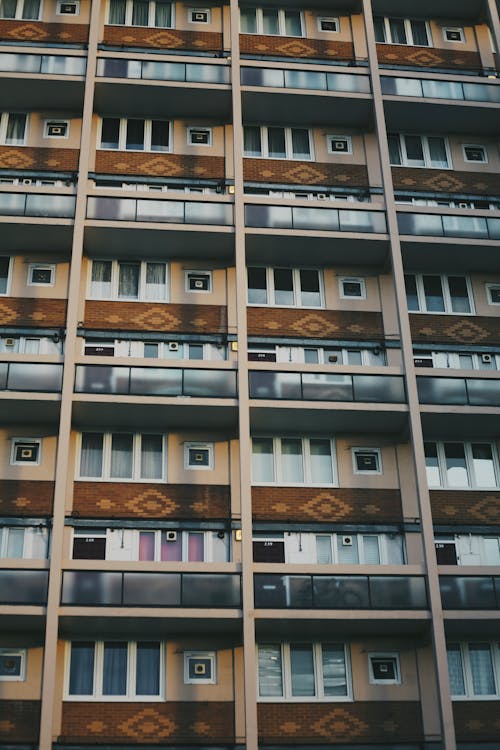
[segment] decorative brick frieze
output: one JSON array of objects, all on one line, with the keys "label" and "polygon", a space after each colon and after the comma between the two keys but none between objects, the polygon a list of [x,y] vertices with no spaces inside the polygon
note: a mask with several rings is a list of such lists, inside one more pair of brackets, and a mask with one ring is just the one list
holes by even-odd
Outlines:
[{"label": "decorative brick frieze", "polygon": [[266,487],[257,486],[252,488],[252,509],[254,521],[269,521],[323,523],[401,523],[403,519],[400,492],[392,489],[384,490],[357,488]]},{"label": "decorative brick frieze", "polygon": [[260,335],[264,336],[314,338],[334,338],[358,340],[375,339],[383,338],[383,327],[381,313],[369,312],[309,309],[296,309],[273,307],[248,307],[247,311],[248,327],[248,333],[253,336]]},{"label": "decorative brick frieze", "polygon": [[222,50],[222,34],[217,32],[207,32],[157,28],[105,25],[103,41],[105,44],[127,48],[133,47],[148,48],[163,48],[168,49],[210,51],[218,52]]},{"label": "decorative brick frieze", "polygon": [[497,345],[500,338],[500,317],[418,314],[419,313],[409,315],[412,337],[413,341],[417,343],[455,343],[463,345],[471,344]]},{"label": "decorative brick frieze", "polygon": [[105,301],[90,300],[85,303],[85,327],[89,328],[138,331],[177,332],[175,333],[227,333],[227,315],[225,306],[135,302]]},{"label": "decorative brick frieze", "polygon": [[224,158],[215,156],[199,156],[176,154],[148,153],[131,153],[102,150],[98,150],[96,154],[95,173],[102,174],[140,175],[158,177],[166,177],[204,179],[215,179],[220,180],[224,179]]},{"label": "decorative brick frieze", "polygon": [[50,516],[52,512],[54,488],[54,481],[8,480],[0,480],[0,516]]},{"label": "decorative brick frieze", "polygon": [[79,517],[92,518],[130,518],[167,519],[171,520],[184,519],[224,520],[230,516],[230,493],[229,486],[223,485],[165,484],[94,482],[74,482],[73,510]]},{"label": "decorative brick frieze", "polygon": [[40,701],[32,700],[7,700],[2,698],[0,701],[0,735],[2,744],[16,743],[37,742],[39,735]]},{"label": "decorative brick frieze", "polygon": [[475,51],[443,49],[432,47],[415,47],[407,45],[391,44],[377,44],[377,54],[379,62],[391,65],[413,66],[421,68],[440,68],[466,70],[482,70],[480,54]]},{"label": "decorative brick frieze", "polygon": [[365,165],[314,162],[304,161],[252,158],[244,158],[244,179],[253,182],[293,184],[304,186],[311,185],[320,186],[364,188],[368,186],[368,173]]},{"label": "decorative brick frieze", "polygon": [[351,703],[258,703],[258,726],[259,742],[263,744],[278,744],[282,745],[309,744],[327,745],[341,743],[353,743],[376,742],[385,743],[420,742],[423,738],[423,733],[420,703],[411,701],[375,701],[357,702]]},{"label": "decorative brick frieze", "polygon": [[88,37],[89,26],[85,24],[69,23],[48,23],[40,21],[24,20],[0,19],[0,39],[6,41],[45,43],[58,43],[62,45],[69,44],[86,44]]},{"label": "decorative brick frieze", "polygon": [[169,702],[164,703],[138,702],[63,702],[61,735],[57,740],[62,743],[79,743],[91,746],[103,743],[115,744],[164,745],[174,742],[201,744],[229,744],[234,742],[234,704],[230,702]]},{"label": "decorative brick frieze", "polygon": [[[500,734],[500,721],[498,711],[491,707],[496,704],[489,701],[484,701],[474,700],[472,701],[458,701],[453,704],[453,711],[456,737],[459,742],[471,742],[475,743],[488,742],[493,742],[496,748]],[[474,744],[474,748],[480,745]]]},{"label": "decorative brick frieze", "polygon": [[26,326],[49,327],[64,327],[66,316],[66,299],[60,299],[22,298],[14,297],[5,297],[0,299],[0,326]]},{"label": "decorative brick frieze", "polygon": [[500,524],[500,491],[472,491],[446,490],[431,490],[430,494],[433,522],[437,524],[478,525],[493,525]]},{"label": "decorative brick frieze", "polygon": [[0,169],[27,170],[34,170],[58,172],[76,172],[78,168],[79,150],[66,148],[49,148],[4,146],[0,146]]},{"label": "decorative brick frieze", "polygon": [[498,174],[486,172],[461,171],[403,167],[392,167],[393,181],[395,190],[424,191],[486,195],[498,195]]},{"label": "decorative brick frieze", "polygon": [[240,34],[240,50],[242,54],[265,56],[318,59],[323,58],[330,60],[349,61],[354,60],[354,47],[352,42],[331,41],[324,39],[317,39],[251,34]]}]

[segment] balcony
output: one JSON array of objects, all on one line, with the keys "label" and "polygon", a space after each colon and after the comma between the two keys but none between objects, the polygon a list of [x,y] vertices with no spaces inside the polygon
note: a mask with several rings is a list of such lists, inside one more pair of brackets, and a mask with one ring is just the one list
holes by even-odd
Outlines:
[{"label": "balcony", "polygon": [[4,606],[43,606],[47,603],[48,580],[48,570],[9,569],[1,568],[0,573],[0,605],[2,608],[5,616],[6,611]]},{"label": "balcony", "polygon": [[485,407],[500,407],[500,379],[435,377],[418,377],[417,382],[420,404],[440,404]]},{"label": "balcony", "polygon": [[457,430],[472,437],[479,434],[484,438],[497,436],[500,413],[500,380],[495,378],[469,378],[418,376],[417,383],[423,428],[430,434],[440,434],[444,437]]},{"label": "balcony", "polygon": [[141,50],[150,48],[155,49],[169,49],[178,53],[183,50],[192,54],[215,52],[223,52],[223,42],[222,33],[215,31],[192,31],[180,29],[153,27],[129,26],[111,24],[104,26],[103,41],[102,47],[111,47],[123,49],[130,49],[137,48]]},{"label": "balcony", "polygon": [[64,55],[0,53],[0,80],[2,84],[2,106],[9,110],[23,109],[33,110],[62,109],[66,112],[81,112],[83,104],[84,80],[86,69],[86,58],[82,56],[68,56]]},{"label": "balcony", "polygon": [[82,47],[86,45],[88,38],[89,25],[85,24],[35,21],[28,22],[23,19],[9,19],[1,18],[0,23],[0,39],[6,44],[30,43],[34,46],[41,44],[48,44],[52,46],[63,47],[67,45]]},{"label": "balcony", "polygon": [[492,576],[453,576],[440,576],[440,590],[443,609],[448,610],[500,610],[500,577]]},{"label": "balcony", "polygon": [[11,250],[46,250],[48,246],[55,251],[67,253],[71,245],[72,230],[76,199],[74,194],[53,194],[47,191],[41,193],[24,192],[18,191],[6,192],[0,191],[0,223],[3,243]]},{"label": "balcony", "polygon": [[47,364],[20,362],[0,362],[0,402],[5,410],[4,422],[15,421],[15,423],[54,422],[58,419],[63,367],[61,364]]}]

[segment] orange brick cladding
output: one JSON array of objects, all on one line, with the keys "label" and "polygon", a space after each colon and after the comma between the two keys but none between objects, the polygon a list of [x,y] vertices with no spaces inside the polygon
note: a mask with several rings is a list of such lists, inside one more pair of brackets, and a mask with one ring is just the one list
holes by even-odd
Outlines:
[{"label": "orange brick cladding", "polygon": [[169,744],[173,742],[191,742],[199,744],[234,743],[234,704],[230,702],[207,702],[197,701],[195,702],[138,703],[70,702],[63,703],[61,735],[57,741],[65,743],[77,742],[91,746],[102,743],[119,744]]},{"label": "orange brick cladding", "polygon": [[392,173],[395,190],[427,190],[435,192],[479,194],[483,195],[496,194],[498,190],[498,174],[482,172],[428,169],[419,169],[404,167],[392,167]]},{"label": "orange brick cladding", "polygon": [[174,154],[136,153],[119,153],[100,149],[96,154],[95,172],[105,174],[146,175],[145,176],[208,179],[216,179],[220,180],[224,178],[224,158],[213,156],[198,156]]},{"label": "orange brick cladding", "polygon": [[500,317],[446,315],[418,314],[410,314],[410,324],[413,342],[441,342],[463,344],[497,345],[500,337]]},{"label": "orange brick cladding", "polygon": [[423,734],[420,706],[419,702],[401,701],[338,703],[258,703],[258,727],[259,741],[263,744],[273,744],[288,745],[305,743],[326,745],[339,743],[388,742],[419,742]]},{"label": "orange brick cladding", "polygon": [[453,69],[482,70],[480,55],[474,51],[463,51],[443,49],[432,47],[414,47],[406,45],[377,44],[377,54],[379,62],[394,65],[401,65],[408,66]]},{"label": "orange brick cladding", "polygon": [[14,20],[6,20],[2,19],[0,22],[0,39],[10,41],[31,41],[44,43],[77,44],[83,44],[87,42],[89,28],[87,24],[65,23],[49,23],[38,21]]},{"label": "orange brick cladding", "polygon": [[453,707],[454,721],[457,740],[463,742],[473,742],[475,747],[479,747],[478,743],[491,741],[496,744],[492,747],[498,747],[498,742],[500,734],[498,711],[493,708],[491,701],[478,701],[474,700],[469,702],[465,701],[454,702]]},{"label": "orange brick cladding", "polygon": [[36,742],[38,739],[40,708],[40,702],[32,700],[8,700],[2,699],[0,702],[0,734],[3,743],[14,742],[12,743],[32,742]]},{"label": "orange brick cladding", "polygon": [[400,494],[398,490],[379,490],[348,488],[316,488],[252,487],[252,502],[253,520],[258,521],[284,521],[338,523],[368,522],[379,523],[401,523],[403,519]]},{"label": "orange brick cladding", "polygon": [[217,32],[201,32],[154,28],[112,26],[106,25],[104,29],[103,43],[111,45],[125,47],[146,47],[184,50],[182,49],[205,51],[222,51],[222,34]]},{"label": "orange brick cladding", "polygon": [[53,497],[54,489],[54,482],[48,481],[13,480],[0,480],[0,516],[48,516],[52,514]]},{"label": "orange brick cladding", "polygon": [[370,338],[379,339],[383,337],[382,317],[380,313],[371,312],[294,309],[274,307],[249,307],[247,311],[249,335],[277,336],[323,338],[344,338],[358,340]]},{"label": "orange brick cladding", "polygon": [[14,325],[18,326],[61,327],[65,325],[66,309],[66,300],[55,299],[17,298],[11,297],[9,298],[4,298],[0,300],[0,325],[7,326]]},{"label": "orange brick cladding", "polygon": [[253,182],[296,184],[301,186],[310,185],[337,187],[368,187],[368,174],[365,165],[359,165],[332,163],[253,158],[245,158],[243,162],[244,166],[244,179]]},{"label": "orange brick cladding", "polygon": [[487,525],[491,524],[500,525],[500,492],[490,491],[476,491],[432,490],[430,494],[433,522],[442,524],[473,525]]},{"label": "orange brick cladding", "polygon": [[354,48],[352,42],[334,42],[323,39],[316,39],[250,34],[240,34],[240,50],[242,54],[250,54],[283,57],[302,58],[325,58],[331,60],[354,60]]},{"label": "orange brick cladding", "polygon": [[81,517],[92,518],[108,518],[203,519],[227,519],[230,514],[230,494],[228,485],[194,485],[184,484],[174,485],[125,483],[74,482],[73,510]]},{"label": "orange brick cladding", "polygon": [[78,168],[79,150],[75,149],[53,148],[18,147],[8,146],[0,146],[0,169],[33,170],[64,172],[76,172]]},{"label": "orange brick cladding", "polygon": [[112,301],[87,301],[85,308],[85,320],[84,325],[89,328],[138,331],[148,331],[190,333],[227,333],[227,318],[225,306],[207,305],[189,305],[161,303],[148,303]]}]

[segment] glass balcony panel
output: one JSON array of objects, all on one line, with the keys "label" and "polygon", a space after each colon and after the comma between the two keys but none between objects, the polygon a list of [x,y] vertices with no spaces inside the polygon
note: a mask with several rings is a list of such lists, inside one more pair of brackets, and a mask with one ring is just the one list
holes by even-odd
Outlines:
[{"label": "glass balcony panel", "polygon": [[366,609],[370,608],[368,588],[368,578],[365,576],[313,576],[313,597],[315,609]]},{"label": "glass balcony panel", "polygon": [[466,405],[467,401],[466,380],[457,378],[448,378],[418,377],[417,382],[419,401],[424,404],[447,404]]},{"label": "glass balcony panel", "polygon": [[158,368],[140,368],[132,367],[130,370],[130,395],[137,395],[177,396],[182,394],[182,369]]},{"label": "glass balcony panel", "polygon": [[496,604],[497,608],[500,608],[500,580],[499,576],[494,578],[494,583],[496,599]]},{"label": "glass balcony panel", "polygon": [[461,83],[457,82],[430,80],[422,80],[423,97],[459,100],[464,100],[464,95]]},{"label": "glass balcony panel", "polygon": [[292,207],[293,229],[328,231],[338,231],[339,227],[339,212],[335,209],[324,209],[310,208]]},{"label": "glass balcony panel", "polygon": [[444,609],[492,609],[497,607],[497,603],[495,591],[494,580],[492,577],[467,576],[442,576],[440,579],[440,587],[442,604]]},{"label": "glass balcony panel", "polygon": [[491,85],[471,83],[463,83],[464,96],[467,101],[477,101],[499,103],[500,101],[500,86],[496,85]]},{"label": "glass balcony panel", "polygon": [[48,577],[48,571],[16,570],[0,570],[0,604],[5,604],[44,605],[47,599]]},{"label": "glass balcony panel", "polygon": [[292,228],[292,208],[288,206],[271,206],[247,205],[245,208],[245,223],[247,227],[284,228]]},{"label": "glass balcony panel", "polygon": [[0,193],[0,215],[24,215],[26,195],[21,193]]},{"label": "glass balcony panel", "polygon": [[470,405],[500,406],[500,380],[477,379],[467,379],[466,383],[467,385],[468,401]]},{"label": "glass balcony panel", "polygon": [[403,377],[397,376],[375,376],[353,375],[354,400],[362,402],[393,403],[404,403],[406,399]]},{"label": "glass balcony panel", "polygon": [[370,84],[367,76],[332,73],[327,73],[327,87],[329,91],[333,91],[353,93],[370,93]]},{"label": "glass balcony panel", "polygon": [[228,225],[233,224],[233,208],[232,204],[218,203],[186,202],[185,207],[185,222],[193,224]]},{"label": "glass balcony panel", "polygon": [[310,576],[294,576],[278,575],[256,574],[254,578],[255,604],[256,608],[288,608],[288,607],[309,609],[313,606],[312,601],[312,588]]},{"label": "glass balcony panel", "polygon": [[401,234],[406,235],[433,236],[444,236],[442,221],[442,217],[438,215],[416,214],[406,213],[398,213],[397,216],[399,230]]},{"label": "glass balcony panel", "polygon": [[450,216],[442,215],[444,234],[446,236],[453,236],[469,238],[488,238],[488,229],[486,219],[481,217]]},{"label": "glass balcony panel", "polygon": [[101,220],[134,221],[136,212],[136,201],[133,199],[103,198],[89,197],[87,203],[87,218]]},{"label": "glass balcony panel", "polygon": [[99,59],[97,62],[97,77],[122,78],[128,78],[141,79],[141,61],[135,60],[113,59]]},{"label": "glass balcony panel", "polygon": [[76,199],[74,196],[52,195],[46,195],[26,194],[26,203],[25,214],[28,216],[47,217],[62,218],[73,218],[75,211],[75,205]]},{"label": "glass balcony panel", "polygon": [[142,78],[152,80],[185,81],[186,75],[185,65],[181,63],[160,62],[142,61]]},{"label": "glass balcony panel", "polygon": [[86,65],[86,59],[82,57],[73,57],[57,55],[43,55],[41,63],[41,73],[45,74],[60,75],[81,76],[85,75]]},{"label": "glass balcony panel", "polygon": [[234,398],[236,395],[236,373],[232,371],[194,370],[187,369],[184,372],[183,395],[195,397],[207,397]]},{"label": "glass balcony panel", "polygon": [[8,390],[51,392],[60,392],[62,385],[62,365],[57,364],[11,363],[9,368],[8,381]]},{"label": "glass balcony panel", "polygon": [[126,394],[129,392],[129,368],[123,367],[104,366],[78,365],[76,369],[75,384],[75,392],[80,393]]},{"label": "glass balcony panel", "polygon": [[302,380],[303,391],[302,395],[303,399],[308,400],[341,401],[353,401],[353,396],[352,377],[348,375],[340,375],[317,373],[303,373]]},{"label": "glass balcony panel", "polygon": [[425,581],[423,577],[395,576],[370,576],[369,581],[371,602],[373,607],[377,609],[423,609],[427,608],[427,599]]},{"label": "glass balcony panel", "polygon": [[404,78],[382,77],[381,80],[382,90],[383,94],[399,96],[416,97],[422,97],[422,85],[420,80],[416,79]]},{"label": "glass balcony panel", "polygon": [[146,200],[137,200],[137,209],[136,220],[148,222],[163,222],[184,223],[184,203],[180,201]]},{"label": "glass balcony panel", "polygon": [[362,232],[373,233],[371,232],[383,233],[387,232],[386,227],[385,215],[382,213],[364,211],[344,210],[339,210],[340,231],[357,232]]},{"label": "glass balcony panel", "polygon": [[13,54],[5,53],[0,55],[0,72],[38,73],[39,73],[41,66],[41,56],[37,55]]},{"label": "glass balcony panel", "polygon": [[87,605],[92,606],[103,605],[112,606],[121,605],[122,587],[122,572],[82,571],[64,571],[61,598],[61,605]]},{"label": "glass balcony panel", "polygon": [[241,607],[241,591],[240,576],[225,574],[182,574],[182,606],[187,607]]},{"label": "glass balcony panel", "polygon": [[123,578],[123,606],[146,606],[150,607],[161,606],[181,606],[181,575],[177,573],[135,573],[125,572]]},{"label": "glass balcony panel", "polygon": [[8,367],[9,367],[8,363],[0,363],[0,390],[5,390],[7,387]]},{"label": "glass balcony panel", "polygon": [[230,69],[220,65],[186,64],[186,81],[207,84],[227,84],[230,80]]},{"label": "glass balcony panel", "polygon": [[488,218],[487,221],[488,230],[488,234],[490,239],[500,239],[500,219],[494,219]]},{"label": "glass balcony panel", "polygon": [[326,73],[296,70],[285,70],[284,72],[286,88],[292,88],[318,90],[326,90],[327,86]]},{"label": "glass balcony panel", "polygon": [[289,373],[261,372],[253,371],[249,373],[249,386],[251,398],[270,399],[301,399],[301,378],[300,373]]},{"label": "glass balcony panel", "polygon": [[241,68],[241,84],[248,86],[262,86],[274,88],[283,88],[285,84],[284,71],[277,69],[253,68]]}]

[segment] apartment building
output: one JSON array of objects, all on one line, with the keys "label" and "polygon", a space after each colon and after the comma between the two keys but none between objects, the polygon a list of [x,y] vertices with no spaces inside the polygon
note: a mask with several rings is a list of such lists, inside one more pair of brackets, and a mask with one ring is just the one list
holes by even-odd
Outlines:
[{"label": "apartment building", "polygon": [[316,0],[312,4],[222,0],[0,0],[0,750],[228,749],[491,750],[500,743],[500,249],[500,25],[498,0]]}]

